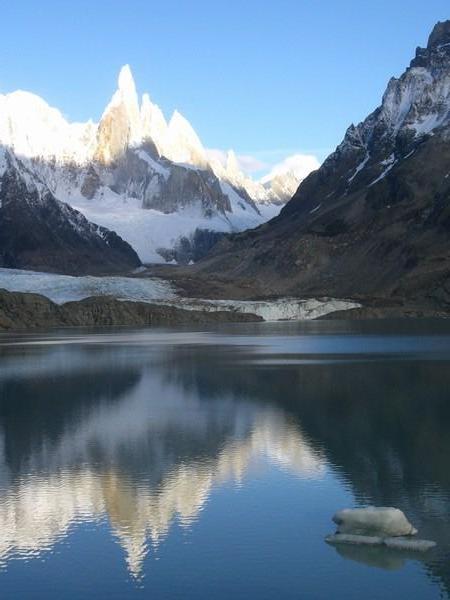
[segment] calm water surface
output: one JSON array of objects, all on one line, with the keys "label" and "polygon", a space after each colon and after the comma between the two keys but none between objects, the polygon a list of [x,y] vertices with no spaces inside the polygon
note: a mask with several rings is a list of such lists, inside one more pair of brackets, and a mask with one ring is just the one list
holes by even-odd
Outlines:
[{"label": "calm water surface", "polygon": [[[216,599],[447,598],[450,590],[450,324],[443,322],[376,323],[314,322],[225,326],[200,330],[120,330],[112,332],[69,331],[46,334],[0,336],[0,595],[1,599],[150,598]],[[422,557],[391,551],[333,548],[323,538],[334,529],[330,518],[339,507],[371,505],[393,505],[403,509],[423,537],[438,541],[438,549]]]}]

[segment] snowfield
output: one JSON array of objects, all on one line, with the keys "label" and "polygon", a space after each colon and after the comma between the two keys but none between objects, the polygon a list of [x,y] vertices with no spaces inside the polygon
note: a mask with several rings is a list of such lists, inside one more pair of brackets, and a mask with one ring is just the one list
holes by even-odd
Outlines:
[{"label": "snowfield", "polygon": [[178,297],[174,289],[169,282],[154,278],[121,277],[115,276],[102,277],[86,276],[78,277],[38,272],[0,268],[0,289],[29,293],[37,293],[45,296],[54,302],[60,304],[70,301],[76,301],[92,296],[112,296],[119,300],[139,301],[170,305],[188,310],[195,310],[211,312],[226,311],[255,314],[262,317],[266,321],[289,320],[310,320],[337,311],[360,307],[360,305],[351,301],[334,299],[310,299],[306,300],[290,298],[266,301],[201,300]]},{"label": "snowfield", "polygon": [[120,195],[105,187],[101,191],[94,201],[85,199],[78,191],[58,190],[57,196],[79,211],[90,221],[114,231],[132,246],[143,263],[163,263],[167,261],[156,251],[161,248],[169,249],[174,247],[181,237],[190,238],[197,228],[220,232],[235,232],[256,227],[278,214],[282,206],[273,204],[258,206],[260,214],[249,205],[245,206],[242,200],[230,186],[226,186],[226,192],[232,205],[232,212],[224,214],[217,213],[207,218],[202,211],[200,203],[168,214],[152,209],[143,209],[141,200]]}]

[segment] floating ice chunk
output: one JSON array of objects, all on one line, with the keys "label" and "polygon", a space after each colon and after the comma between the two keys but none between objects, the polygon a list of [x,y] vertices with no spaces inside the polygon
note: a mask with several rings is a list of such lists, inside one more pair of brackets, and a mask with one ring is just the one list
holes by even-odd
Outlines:
[{"label": "floating ice chunk", "polygon": [[355,545],[372,547],[377,546],[385,547],[390,549],[417,552],[426,552],[436,547],[436,543],[434,541],[418,539],[409,537],[389,537],[385,538],[378,536],[373,536],[346,534],[334,534],[326,537],[325,541],[332,545]]},{"label": "floating ice chunk", "polygon": [[392,538],[386,538],[383,540],[384,546],[385,545],[389,548],[401,550],[407,550],[421,552],[425,552],[435,547],[436,547],[436,542],[428,540],[417,539],[413,539],[406,537],[394,537]]},{"label": "floating ice chunk", "polygon": [[365,536],[370,535],[388,537],[411,535],[415,535],[417,531],[411,524],[401,510],[390,507],[366,507],[368,508],[346,509],[339,511],[334,515],[332,521],[338,525],[337,534],[348,534]]},{"label": "floating ice chunk", "polygon": [[330,544],[349,544],[358,545],[375,546],[379,546],[383,544],[383,538],[378,536],[355,535],[353,534],[334,534],[326,537],[325,541]]},{"label": "floating ice chunk", "polygon": [[270,301],[254,301],[187,299],[180,298],[172,302],[177,306],[189,310],[202,310],[210,312],[223,311],[231,311],[235,312],[255,314],[261,317],[266,321],[295,320],[308,320],[315,319],[330,313],[337,311],[346,310],[360,307],[360,304],[350,301],[330,298],[324,299],[306,299],[286,298]]}]

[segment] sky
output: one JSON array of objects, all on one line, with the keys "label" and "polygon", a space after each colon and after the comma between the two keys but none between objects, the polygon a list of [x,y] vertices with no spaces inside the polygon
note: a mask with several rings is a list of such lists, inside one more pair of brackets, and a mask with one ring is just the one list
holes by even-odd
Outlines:
[{"label": "sky", "polygon": [[176,108],[190,121],[207,148],[223,150],[233,148],[250,170],[262,174],[291,154],[314,155],[321,161],[336,147],[350,124],[359,122],[378,105],[390,77],[400,75],[413,57],[417,45],[425,45],[434,23],[450,18],[449,0],[373,0],[366,2],[359,0],[157,0],[38,0],[1,1],[0,44],[0,94],[22,89],[36,93],[58,108],[71,120],[99,119],[115,88],[120,67],[128,62],[132,70],[139,93],[148,92],[168,117]]}]

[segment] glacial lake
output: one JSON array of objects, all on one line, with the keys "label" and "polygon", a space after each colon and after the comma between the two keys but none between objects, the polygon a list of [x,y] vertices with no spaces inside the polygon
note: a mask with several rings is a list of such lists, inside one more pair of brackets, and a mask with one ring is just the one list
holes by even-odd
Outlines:
[{"label": "glacial lake", "polygon": [[[352,323],[325,321],[225,325],[217,327],[102,331],[68,330],[45,333],[0,335],[0,598],[5,599],[224,599],[325,599],[448,598],[450,587],[450,323],[438,321]],[[331,517],[338,508],[371,505],[400,507],[419,530],[420,537],[437,541],[438,548],[422,556],[387,550],[328,546],[323,539],[335,529]]]}]

